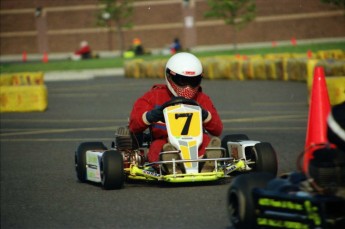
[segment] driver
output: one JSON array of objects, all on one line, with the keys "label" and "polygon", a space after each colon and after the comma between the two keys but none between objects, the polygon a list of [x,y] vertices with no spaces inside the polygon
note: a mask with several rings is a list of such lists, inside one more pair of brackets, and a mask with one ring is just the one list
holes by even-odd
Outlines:
[{"label": "driver", "polygon": [[328,139],[331,143],[335,144],[338,148],[344,152],[345,152],[345,101],[341,103],[334,106],[333,107],[331,112],[327,120],[328,127],[327,134]]},{"label": "driver", "polygon": [[313,156],[309,163],[308,171],[308,175],[313,186],[318,192],[325,193],[334,193],[339,196],[345,198],[345,102],[333,106],[327,120],[327,137],[330,143],[334,144],[335,147],[325,147],[318,149],[313,152]]},{"label": "driver", "polygon": [[[163,113],[161,106],[165,103],[177,97],[182,97],[195,100],[202,107],[202,113],[203,127],[208,133],[203,133],[203,141],[199,148],[199,158],[214,158],[221,157],[221,151],[210,151],[205,156],[205,147],[209,146],[216,147],[221,145],[219,137],[212,137],[209,135],[217,136],[221,135],[223,127],[221,120],[209,96],[204,93],[200,85],[203,77],[203,70],[202,65],[198,58],[191,53],[182,52],[172,56],[168,61],[165,68],[165,76],[166,84],[159,84],[155,85],[147,92],[135,102],[130,116],[129,129],[134,134],[143,132],[145,129],[150,128],[152,139],[148,154],[148,158],[149,162],[154,162],[160,160],[166,160],[179,159],[177,154],[161,154],[165,157],[170,155],[170,158],[160,158],[160,152],[175,150],[173,146],[167,141],[167,133]],[[205,163],[203,171],[206,170],[212,171],[214,167],[214,162]],[[166,169],[170,171],[171,167]],[[209,164],[213,163],[213,167]]]}]

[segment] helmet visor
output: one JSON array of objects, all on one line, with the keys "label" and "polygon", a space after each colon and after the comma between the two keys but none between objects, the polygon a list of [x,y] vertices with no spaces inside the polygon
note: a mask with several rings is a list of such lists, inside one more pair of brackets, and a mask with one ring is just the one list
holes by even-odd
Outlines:
[{"label": "helmet visor", "polygon": [[167,67],[166,72],[167,77],[177,85],[183,87],[187,86],[196,87],[200,85],[202,78],[202,74],[195,76],[185,76],[175,73],[168,68]]}]

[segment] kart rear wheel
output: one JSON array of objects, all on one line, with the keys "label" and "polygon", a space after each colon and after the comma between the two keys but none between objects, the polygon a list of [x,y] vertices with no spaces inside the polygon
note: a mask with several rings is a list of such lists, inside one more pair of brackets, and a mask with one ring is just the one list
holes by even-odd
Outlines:
[{"label": "kart rear wheel", "polygon": [[232,141],[230,142],[235,142],[243,140],[249,140],[249,137],[247,135],[243,134],[231,134],[229,135],[225,135],[222,140],[221,143],[221,147],[225,149],[226,149],[226,155],[223,156],[228,157],[230,156],[229,148],[228,150],[227,142]]},{"label": "kart rear wheel", "polygon": [[230,185],[228,192],[227,207],[229,219],[232,226],[237,229],[242,229],[255,228],[255,215],[254,202],[252,192],[254,188],[265,188],[267,183],[275,177],[269,173],[250,173],[240,175],[234,178]]},{"label": "kart rear wheel", "polygon": [[86,180],[86,151],[91,150],[107,150],[107,147],[101,142],[84,142],[79,145],[76,152],[75,153],[75,165],[77,177],[80,182],[85,182]]},{"label": "kart rear wheel", "polygon": [[123,161],[123,157],[121,153],[118,151],[113,150],[109,150],[109,151],[104,152],[102,156],[101,174],[101,178],[102,184],[104,189],[108,190],[117,189],[121,189],[123,186],[125,178],[124,173]]},{"label": "kart rear wheel", "polygon": [[257,172],[267,172],[272,174],[276,176],[277,174],[278,167],[277,162],[277,158],[276,153],[271,144],[267,142],[262,142],[255,145],[253,150],[254,152],[254,158],[255,163],[253,166],[253,170]]}]

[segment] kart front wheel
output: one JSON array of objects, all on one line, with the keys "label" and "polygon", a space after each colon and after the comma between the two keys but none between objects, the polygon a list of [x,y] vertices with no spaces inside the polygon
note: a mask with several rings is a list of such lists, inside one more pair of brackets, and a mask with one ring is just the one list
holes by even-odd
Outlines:
[{"label": "kart front wheel", "polygon": [[85,182],[86,180],[86,152],[89,150],[105,150],[107,149],[105,145],[101,142],[84,142],[79,145],[75,153],[75,165],[77,177],[80,182]]},{"label": "kart front wheel", "polygon": [[232,226],[237,229],[242,229],[255,228],[255,208],[252,191],[256,188],[264,188],[268,182],[274,178],[273,174],[267,173],[250,173],[248,174],[243,174],[234,178],[230,185],[228,192],[227,207],[229,219]]},{"label": "kart front wheel", "polygon": [[272,174],[276,176],[277,174],[278,169],[276,152],[275,151],[271,144],[267,142],[262,142],[255,145],[253,150],[255,159],[254,158],[255,163],[253,167],[254,171],[259,172],[267,172]]},{"label": "kart front wheel", "polygon": [[122,154],[119,152],[114,150],[110,150],[105,152],[104,152],[102,156],[102,162],[101,169],[102,173],[101,178],[102,184],[104,189],[109,190],[116,189],[120,189],[123,187],[124,181],[124,175],[123,158]]}]

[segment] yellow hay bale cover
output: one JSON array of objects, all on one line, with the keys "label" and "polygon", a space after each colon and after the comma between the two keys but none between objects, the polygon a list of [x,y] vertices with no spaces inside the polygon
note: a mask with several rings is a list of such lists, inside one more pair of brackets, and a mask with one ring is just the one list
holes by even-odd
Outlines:
[{"label": "yellow hay bale cover", "polygon": [[132,78],[143,78],[146,76],[146,72],[143,66],[144,61],[141,59],[136,59],[138,60],[128,61],[125,64],[125,77]]},{"label": "yellow hay bale cover", "polygon": [[345,76],[340,76],[342,77],[326,77],[326,82],[330,100],[330,102],[333,106],[334,105],[341,103],[345,101]]},{"label": "yellow hay bale cover", "polygon": [[43,72],[18,72],[20,73],[15,73],[1,74],[0,77],[0,86],[20,85],[43,85],[44,83],[44,76]]},{"label": "yellow hay bale cover", "polygon": [[38,111],[42,111],[46,110],[48,104],[47,95],[47,89],[45,85],[30,85],[25,86],[0,86],[0,112],[17,112]]},{"label": "yellow hay bale cover", "polygon": [[336,59],[340,60],[341,59],[345,59],[345,51],[338,49],[340,50],[328,50],[318,51],[317,53],[317,57],[320,59]]}]

